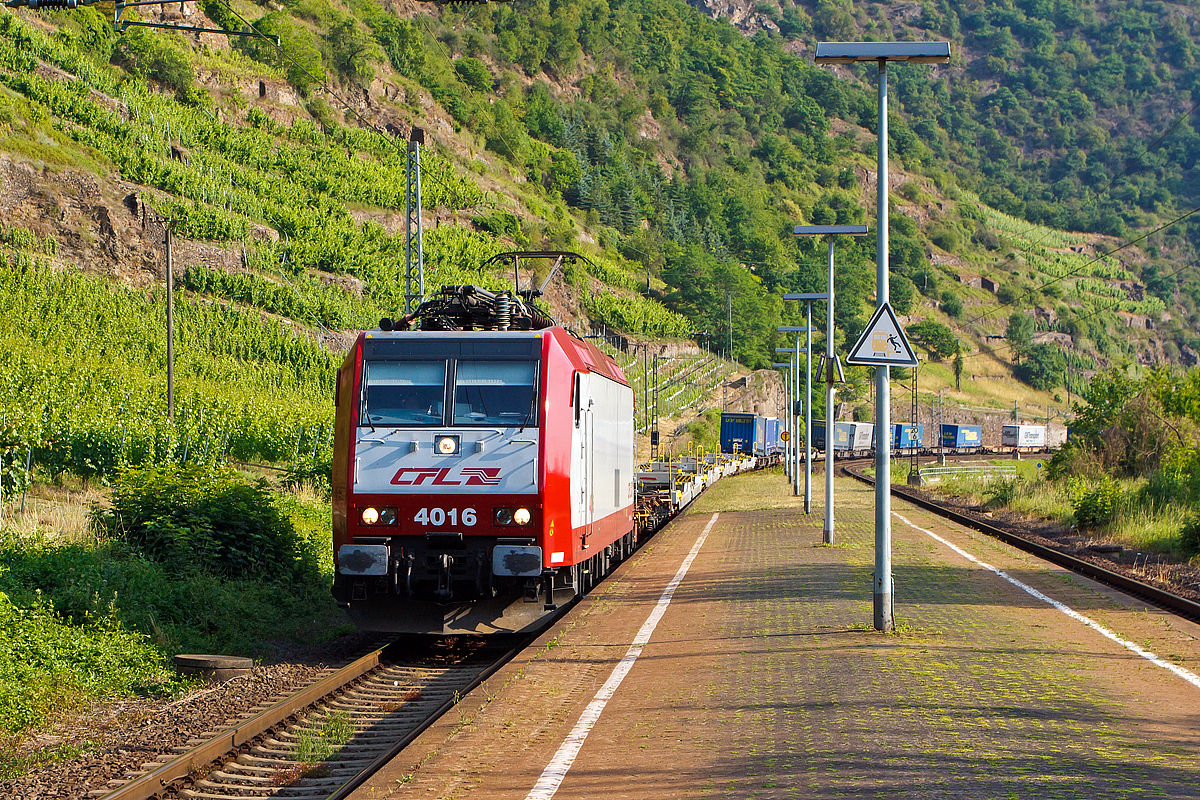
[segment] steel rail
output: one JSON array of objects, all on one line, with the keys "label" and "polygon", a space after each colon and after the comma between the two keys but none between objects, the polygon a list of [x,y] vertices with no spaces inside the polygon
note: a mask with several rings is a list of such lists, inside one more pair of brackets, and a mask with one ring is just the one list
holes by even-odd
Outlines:
[{"label": "steel rail", "polygon": [[[1166,610],[1200,623],[1200,604],[1169,591],[1156,587],[1032,541],[972,517],[906,491],[906,487],[892,485],[891,494],[952,521],[1004,542],[1023,551],[1087,577],[1136,596]],[[867,484],[874,485],[876,480],[847,465],[841,468],[845,474]]]},{"label": "steel rail", "polygon": [[[533,641],[533,637],[523,637],[510,649],[469,683],[458,700],[451,699],[446,701],[410,732],[376,758],[361,771],[329,796],[328,800],[345,800],[355,790],[386,765],[445,714],[465,699],[468,694],[473,691],[515,657]],[[555,615],[556,621],[578,602],[578,597],[563,606],[561,612]]]},{"label": "steel rail", "polygon": [[380,665],[383,647],[358,659],[308,687],[286,698],[267,709],[232,727],[222,731],[205,742],[156,768],[101,796],[98,800],[147,800],[169,789],[173,783],[201,770],[311,705]]}]

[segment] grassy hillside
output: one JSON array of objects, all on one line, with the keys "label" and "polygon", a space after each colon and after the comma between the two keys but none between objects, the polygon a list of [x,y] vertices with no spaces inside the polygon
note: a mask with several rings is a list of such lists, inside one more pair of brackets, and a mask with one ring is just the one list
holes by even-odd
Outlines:
[{"label": "grassy hillside", "polygon": [[[95,221],[34,213],[6,227],[8,251],[30,276],[82,263],[113,273],[140,257],[143,283],[156,250],[145,221],[155,215],[187,217],[177,230],[195,246],[180,282],[198,308],[215,308],[244,324],[273,325],[300,350],[398,311],[402,303],[403,134],[414,124],[429,129],[432,143],[425,160],[428,284],[471,281],[503,287],[509,276],[477,271],[486,257],[512,246],[576,247],[590,252],[596,265],[572,267],[554,309],[581,327],[601,322],[636,336],[682,338],[701,330],[752,367],[772,362],[776,325],[800,321],[780,295],[824,288],[823,245],[791,238],[791,224],[866,220],[874,194],[874,96],[870,85],[847,72],[815,68],[784,45],[836,33],[875,36],[931,35],[955,15],[1018,32],[1007,68],[1034,61],[1026,28],[985,5],[880,17],[875,7],[797,6],[777,15],[782,32],[747,36],[674,0],[527,2],[436,9],[362,1],[302,0],[272,10],[239,0],[211,0],[184,21],[279,35],[281,47],[261,38],[191,37],[136,28],[116,37],[96,7],[60,12],[5,12],[0,19],[0,145],[21,163],[41,166],[42,194],[67,193],[65,176],[82,169],[131,191],[143,227],[134,231],[123,208],[111,210],[143,252],[99,252]],[[1093,233],[1065,234],[1023,220],[1046,218],[1029,199],[1062,154],[1041,147],[1031,128],[1019,149],[1042,159],[1003,162],[996,138],[1016,136],[975,113],[1017,84],[998,64],[980,66],[973,26],[961,62],[941,71],[922,66],[896,70],[892,250],[894,305],[923,324],[914,334],[934,362],[932,390],[994,372],[1020,376],[1039,405],[1108,364],[1183,358],[1194,341],[1185,298],[1166,279],[1186,246],[1186,227],[1172,227],[1156,247],[1103,257],[1133,225],[1152,224],[1126,196],[1122,228],[1076,214],[1048,221]],[[838,338],[857,336],[873,304],[874,237],[838,244]],[[203,404],[209,440],[236,427],[215,398]],[[302,430],[294,414],[279,425],[297,439],[326,422],[327,407],[318,402]],[[959,79],[986,67],[1006,78],[969,89]],[[1101,37],[1110,21],[1085,15],[1080,40]],[[854,369],[845,400],[866,399],[865,373]],[[1067,12],[1025,9],[1023,19],[1056,19]],[[1109,94],[1132,108],[1142,95],[1114,88]],[[199,338],[202,361],[221,337]],[[126,341],[160,338],[149,326]],[[9,407],[22,406],[22,387],[9,394]],[[324,372],[306,370],[315,387]]]}]

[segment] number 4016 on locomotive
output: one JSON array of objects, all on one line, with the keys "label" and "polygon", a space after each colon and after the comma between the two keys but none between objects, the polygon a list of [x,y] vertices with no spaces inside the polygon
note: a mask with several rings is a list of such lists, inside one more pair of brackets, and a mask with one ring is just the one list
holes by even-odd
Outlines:
[{"label": "number 4016 on locomotive", "polygon": [[334,596],[362,629],[395,632],[480,633],[529,631],[632,551],[635,543],[633,392],[619,367],[601,351],[544,317],[533,306],[530,293],[491,292],[474,286],[447,286],[410,316],[359,335],[338,374],[333,472]]}]

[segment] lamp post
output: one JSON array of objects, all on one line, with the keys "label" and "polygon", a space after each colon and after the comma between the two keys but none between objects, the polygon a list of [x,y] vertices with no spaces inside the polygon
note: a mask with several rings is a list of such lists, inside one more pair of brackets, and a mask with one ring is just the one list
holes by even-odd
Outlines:
[{"label": "lamp post", "polygon": [[[799,400],[800,354],[804,353],[806,369],[806,390],[804,403],[806,419],[811,420],[809,408],[811,401],[811,332],[816,329],[811,328],[811,305],[809,311],[809,325],[805,327],[791,326],[776,327],[778,332],[795,334],[794,360],[795,364],[794,379],[795,388],[789,410],[789,420],[795,420],[795,407]],[[794,434],[793,438],[795,442],[791,452],[791,474],[795,497],[799,495],[800,436]],[[809,513],[810,499],[809,481],[810,467],[806,457],[805,506],[805,513]],[[810,425],[806,425],[803,439],[807,452],[810,447]],[[806,346],[801,349],[799,332],[806,332],[807,336]]]},{"label": "lamp post", "polygon": [[785,456],[785,472],[791,483],[795,484],[796,477],[795,466],[796,443],[798,438],[795,434],[794,415],[794,405],[798,392],[797,374],[798,370],[798,348],[775,348],[775,354],[789,354],[788,371],[788,382],[789,386],[786,430],[790,431],[787,450]]},{"label": "lamp post", "polygon": [[[796,225],[792,232],[798,236],[828,236],[827,291],[823,294],[784,294],[784,300],[800,300],[808,303],[808,317],[811,324],[811,301],[822,299],[827,301],[826,350],[826,367],[825,372],[826,392],[825,417],[826,431],[825,435],[826,447],[825,514],[823,540],[825,544],[832,544],[834,531],[832,449],[833,430],[832,413],[834,402],[834,388],[837,371],[834,348],[834,237],[838,235],[862,236],[867,234],[867,225],[822,225],[812,226]],[[811,433],[811,416],[806,421],[808,428],[807,433]],[[811,467],[806,463],[806,480]]]},{"label": "lamp post", "polygon": [[[792,364],[790,361],[786,363],[780,362],[773,363],[772,367],[776,369],[785,370],[783,378],[785,383],[785,403],[791,403],[792,386],[791,375]],[[789,430],[788,439],[785,443],[785,452],[784,457],[785,475],[787,474],[788,460],[790,457],[792,442],[796,437],[790,432],[790,429],[785,428],[785,430]]]},{"label": "lamp post", "polygon": [[806,514],[811,513],[811,465],[812,441],[811,437],[812,419],[812,332],[819,330],[812,327],[812,302],[829,299],[829,293],[784,293],[784,300],[798,300],[806,303],[806,327],[794,329],[806,331],[806,346],[804,350],[806,355],[805,396],[805,425],[804,429],[805,455],[804,461],[805,489],[804,509]]},{"label": "lamp post", "polygon": [[[887,83],[887,65],[889,61],[905,61],[915,63],[947,63],[950,57],[950,42],[819,42],[814,62],[818,64],[877,62],[879,76],[878,101],[877,186],[877,308],[889,303]],[[875,630],[888,631],[894,629],[890,528],[890,448],[889,367],[876,367],[875,385],[877,398],[875,418],[876,441],[875,512],[875,536],[876,552],[873,597]]]}]

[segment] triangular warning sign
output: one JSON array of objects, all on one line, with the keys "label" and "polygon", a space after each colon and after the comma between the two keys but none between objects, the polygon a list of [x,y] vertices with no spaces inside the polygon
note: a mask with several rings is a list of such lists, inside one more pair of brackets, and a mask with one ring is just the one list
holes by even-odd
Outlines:
[{"label": "triangular warning sign", "polygon": [[918,360],[889,303],[884,303],[876,312],[846,359],[847,364],[870,366],[918,366]]}]

